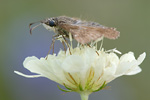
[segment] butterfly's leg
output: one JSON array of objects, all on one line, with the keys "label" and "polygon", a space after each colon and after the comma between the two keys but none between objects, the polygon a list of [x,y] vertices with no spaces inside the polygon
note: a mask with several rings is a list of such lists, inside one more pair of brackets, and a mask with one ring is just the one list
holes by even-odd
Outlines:
[{"label": "butterfly's leg", "polygon": [[66,44],[69,49],[70,55],[72,55],[69,44],[65,37],[63,32],[61,31],[59,31],[59,33],[62,37],[64,40]]},{"label": "butterfly's leg", "polygon": [[66,53],[66,51],[65,42],[63,40],[62,43],[63,44],[65,53]]},{"label": "butterfly's leg", "polygon": [[47,60],[48,56],[48,55],[50,52],[53,46],[53,55],[54,53],[54,44],[56,40],[55,36],[56,37],[59,35],[54,35],[52,38],[52,42],[50,46],[50,48],[45,59]]},{"label": "butterfly's leg", "polygon": [[[62,35],[58,34],[57,36],[58,37],[54,39],[56,40],[60,40],[60,41],[62,44],[64,48],[65,53],[66,53],[66,49],[64,37],[63,39]],[[52,48],[54,49],[54,47]],[[56,37],[56,36],[55,35],[55,37]],[[53,51],[54,51],[55,50],[53,50]]]},{"label": "butterfly's leg", "polygon": [[66,43],[66,44],[69,49],[70,55],[72,55],[69,44],[65,37],[62,35],[63,38]]},{"label": "butterfly's leg", "polygon": [[54,54],[54,48],[55,40],[57,39],[55,39],[51,42],[53,42],[53,53],[51,54]]}]

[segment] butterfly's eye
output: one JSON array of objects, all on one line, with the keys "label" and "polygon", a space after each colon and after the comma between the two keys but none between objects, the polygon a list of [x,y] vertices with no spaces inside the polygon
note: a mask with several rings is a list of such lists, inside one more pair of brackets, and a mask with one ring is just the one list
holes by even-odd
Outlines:
[{"label": "butterfly's eye", "polygon": [[53,21],[55,20],[49,20],[49,26],[53,27],[56,26],[55,22]]}]

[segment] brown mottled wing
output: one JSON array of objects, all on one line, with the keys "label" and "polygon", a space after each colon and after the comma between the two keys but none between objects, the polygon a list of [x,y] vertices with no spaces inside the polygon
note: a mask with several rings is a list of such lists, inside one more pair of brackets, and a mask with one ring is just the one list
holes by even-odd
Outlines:
[{"label": "brown mottled wing", "polygon": [[91,42],[93,40],[97,40],[97,39],[102,37],[103,36],[110,39],[114,39],[118,38],[120,33],[119,32],[115,30],[115,28],[102,27],[98,26],[100,27],[85,26],[76,25],[66,24],[62,24],[60,27],[65,30],[69,32],[74,36],[72,37],[80,43],[85,44]]}]

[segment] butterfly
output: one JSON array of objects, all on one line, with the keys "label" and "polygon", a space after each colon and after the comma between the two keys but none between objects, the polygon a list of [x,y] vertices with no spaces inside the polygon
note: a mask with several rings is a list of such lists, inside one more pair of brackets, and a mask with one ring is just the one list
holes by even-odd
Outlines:
[{"label": "butterfly", "polygon": [[[57,16],[59,17],[54,17],[48,18],[44,20],[40,21],[40,24],[43,24],[44,27],[49,30],[53,30],[56,34],[57,32],[57,36],[62,35],[63,35],[68,38],[69,38],[69,33],[71,33],[73,39],[74,39],[78,42],[82,44],[86,44],[92,41],[94,41],[96,40],[104,37],[110,39],[116,39],[120,36],[120,32],[116,30],[116,28],[107,27],[95,22],[89,21],[85,21],[78,18],[74,18],[65,16]],[[38,25],[32,28],[30,28],[30,33],[32,32],[32,30],[38,26],[40,25]],[[32,22],[29,26],[30,27],[32,26],[30,25],[35,24],[33,23]]]}]

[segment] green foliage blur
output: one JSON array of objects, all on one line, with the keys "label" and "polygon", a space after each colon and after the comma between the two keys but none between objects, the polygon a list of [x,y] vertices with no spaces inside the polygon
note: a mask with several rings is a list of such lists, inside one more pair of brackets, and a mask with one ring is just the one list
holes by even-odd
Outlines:
[{"label": "green foliage blur", "polygon": [[[83,19],[83,20],[94,21],[106,26],[115,27],[121,32],[121,36],[116,40],[112,40],[104,39],[103,46],[106,50],[116,48],[124,54],[130,51],[134,52],[136,57],[145,51],[147,54],[145,61],[141,64],[142,72],[134,76],[124,76],[119,78],[108,84],[111,88],[107,90],[100,91],[91,95],[90,96],[89,100],[149,100],[150,96],[149,94],[150,86],[149,70],[150,70],[149,64],[150,58],[149,54],[150,54],[150,0],[0,0],[0,64],[0,100],[59,100],[80,100],[80,96],[74,93],[70,93],[62,95],[64,93],[57,89],[57,84],[47,79],[40,78],[38,79],[27,79],[17,75],[12,71],[18,70],[24,73],[31,74],[31,73],[24,69],[22,63],[27,56],[39,56],[37,57],[45,56],[47,53],[51,42],[51,38],[54,33],[50,33],[41,26],[33,31],[32,35],[29,34],[29,23],[41,20],[50,17],[65,15],[72,17],[77,17]],[[61,47],[58,41],[55,46],[57,52]]]}]

